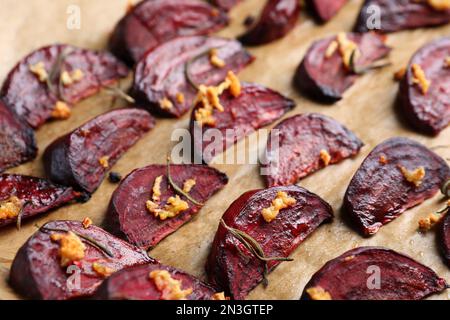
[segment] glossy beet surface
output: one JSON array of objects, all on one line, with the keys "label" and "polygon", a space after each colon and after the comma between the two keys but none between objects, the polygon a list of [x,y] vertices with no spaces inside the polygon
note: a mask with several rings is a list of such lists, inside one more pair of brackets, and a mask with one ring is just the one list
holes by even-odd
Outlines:
[{"label": "glossy beet surface", "polygon": [[240,2],[242,1],[240,0],[211,0],[210,2],[212,3],[218,7],[227,11],[231,9]]},{"label": "glossy beet surface", "polygon": [[[380,144],[369,154],[353,177],[346,192],[344,200],[344,208],[361,231],[366,236],[375,234],[384,225],[395,219],[406,210],[419,204],[436,194],[445,181],[450,177],[450,169],[444,160],[421,144],[406,138],[392,138]],[[402,169],[412,172],[422,167],[424,171],[424,177],[417,181],[420,185],[408,181]]]},{"label": "glossy beet surface", "polygon": [[314,298],[306,292],[319,288],[327,292],[332,300],[420,300],[430,295],[442,292],[447,286],[445,280],[439,277],[434,271],[411,258],[389,249],[377,247],[361,247],[349,251],[338,257],[328,262],[317,272],[313,276],[306,286],[302,298],[307,299]]},{"label": "glossy beet surface", "polygon": [[89,121],[77,129],[53,142],[45,151],[44,158],[45,170],[51,180],[58,183],[72,186],[76,189],[91,193],[95,191],[103,180],[107,172],[131,146],[135,144],[141,137],[153,127],[155,120],[144,110],[132,108],[114,110],[101,115]]},{"label": "glossy beet surface", "polygon": [[439,240],[444,259],[448,266],[450,267],[450,215],[447,211],[447,214],[443,219],[440,226],[439,235]]},{"label": "glossy beet surface", "polygon": [[[92,265],[96,262],[116,271],[126,267],[155,261],[148,257],[147,253],[125,242],[114,237],[98,227],[91,226],[86,229],[79,221],[53,221],[42,226],[19,250],[12,265],[10,277],[10,282],[14,289],[23,295],[31,299],[62,300],[91,296],[104,278],[92,269]],[[84,258],[65,268],[60,265],[59,248],[59,243],[50,239],[51,234],[65,234],[70,231],[93,240],[108,250],[109,254],[95,246],[91,242],[81,238],[86,248]],[[76,281],[78,276],[80,281]]]},{"label": "glossy beet surface", "polygon": [[322,22],[326,22],[333,18],[339,11],[349,0],[306,0],[306,3],[312,11],[317,18]]},{"label": "glossy beet surface", "polygon": [[[266,257],[287,257],[314,231],[323,223],[331,220],[333,216],[332,208],[323,200],[319,197],[298,186],[289,186],[250,191],[245,193],[231,204],[222,217],[228,227],[238,229],[246,233],[259,243]],[[213,243],[206,267],[209,279],[212,284],[223,290],[233,298],[240,300],[245,298],[249,292],[263,280],[264,263],[258,259],[221,224],[220,224]],[[268,223],[262,218],[261,210],[270,206],[279,191],[285,192],[297,201],[294,205],[281,210],[275,220]],[[269,261],[267,265],[269,273],[281,262],[277,261]]]},{"label": "glossy beet surface", "polygon": [[[109,53],[89,50],[66,45],[57,44],[41,48],[31,53],[17,64],[8,75],[1,91],[3,98],[9,107],[18,115],[24,118],[32,127],[36,128],[52,118],[52,112],[57,101],[64,101],[70,106],[98,92],[102,87],[107,86],[128,75],[128,68]],[[82,78],[69,85],[61,83],[61,74],[65,71],[71,73],[79,69],[82,73]],[[31,71],[30,67],[42,62],[49,81],[40,81],[39,77]]]},{"label": "glossy beet surface", "polygon": [[[265,171],[264,178],[268,186],[285,185],[295,184],[300,179],[331,164],[335,164],[347,158],[355,156],[364,144],[356,137],[356,135],[334,119],[319,114],[311,113],[309,114],[302,114],[286,119],[273,128],[269,137],[266,153],[267,162],[262,166]],[[322,158],[327,154],[331,157],[328,159]]]}]

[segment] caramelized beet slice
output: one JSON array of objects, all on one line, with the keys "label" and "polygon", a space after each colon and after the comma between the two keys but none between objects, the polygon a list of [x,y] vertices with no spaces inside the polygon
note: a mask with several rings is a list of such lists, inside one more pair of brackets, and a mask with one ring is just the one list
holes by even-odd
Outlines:
[{"label": "caramelized beet slice", "polygon": [[[267,189],[250,191],[245,193],[231,204],[223,216],[223,220],[228,227],[240,230],[257,241],[260,245],[265,257],[287,257],[315,230],[323,223],[331,220],[333,216],[332,208],[323,199],[301,187],[295,186],[275,187]],[[240,300],[245,298],[250,291],[262,281],[265,268],[265,263],[258,259],[221,223],[216,234],[206,266],[210,282],[230,295],[235,299]],[[270,222],[266,222],[261,213],[263,209],[271,206],[272,202],[280,191],[297,200],[295,204],[280,211],[276,218]],[[267,263],[267,272],[271,271],[281,262],[272,260]]]},{"label": "caramelized beet slice", "polygon": [[[338,49],[332,55],[327,58],[327,52],[332,42],[337,40],[335,36],[314,42],[308,51],[296,72],[294,80],[296,87],[305,94],[315,99],[325,103],[333,103],[341,99],[344,92],[352,86],[358,78],[358,74],[344,65],[342,57]],[[384,44],[383,37],[372,33],[360,34],[348,33],[347,38],[357,44],[360,52],[360,57],[355,62],[355,66],[360,69],[365,69],[372,65],[376,61],[386,57],[391,50]]]},{"label": "caramelized beet slice", "polygon": [[191,219],[201,208],[201,204],[205,202],[215,193],[224,187],[228,181],[227,175],[205,165],[170,165],[172,181],[181,188],[188,179],[195,179],[195,184],[189,192],[190,197],[198,203],[196,204],[182,195],[179,197],[188,203],[189,207],[174,217],[162,220],[149,211],[146,206],[147,200],[151,200],[153,196],[153,187],[157,177],[163,176],[160,186],[161,193],[160,200],[160,208],[164,207],[170,197],[175,197],[177,194],[167,179],[167,166],[161,165],[151,165],[132,172],[123,180],[112,196],[105,222],[106,229],[129,242],[146,249],[152,248],[165,238]]},{"label": "caramelized beet slice", "polygon": [[[195,156],[207,163],[211,161],[215,156],[224,151],[230,146],[258,129],[267,125],[275,121],[283,116],[287,112],[295,107],[295,102],[288,98],[272,90],[257,84],[249,83],[242,83],[241,93],[238,97],[234,97],[228,89],[220,97],[220,102],[224,109],[223,112],[214,111],[213,116],[215,120],[215,125],[211,126],[205,124],[200,127],[196,121],[195,115],[196,111],[202,108],[202,104],[198,104],[192,112],[190,126],[191,136],[193,139]],[[220,132],[220,136],[215,138],[211,143],[208,137],[211,132],[213,137]],[[227,134],[227,132],[233,132],[233,134]]]},{"label": "caramelized beet slice", "polygon": [[246,45],[262,45],[282,38],[294,28],[299,18],[300,12],[300,2],[296,0],[268,0],[265,6],[258,22],[245,34],[239,37],[239,40]]},{"label": "caramelized beet slice", "polygon": [[241,1],[242,0],[212,0],[211,2],[218,7],[224,10],[228,11],[231,9]]},{"label": "caramelized beet slice", "polygon": [[[155,261],[148,256],[146,252],[123,241],[114,237],[96,226],[85,228],[81,222],[73,221],[53,221],[42,226],[19,250],[13,262],[10,277],[10,282],[14,289],[28,298],[50,300],[61,300],[84,297],[92,295],[105,277],[93,269],[94,262],[108,268],[114,272],[126,267]],[[55,234],[67,234],[68,230],[74,232],[82,241],[85,247],[83,259],[74,262],[67,267],[61,267],[60,247],[59,243],[51,240],[50,235]]]},{"label": "caramelized beet slice", "polygon": [[80,196],[80,195],[71,188],[54,184],[47,180],[28,176],[13,174],[2,174],[0,177],[0,201],[7,201],[12,197],[17,197],[21,203],[21,213],[16,217],[0,219],[0,227],[17,222],[18,219],[23,220],[49,211],[70,202]]},{"label": "caramelized beet slice", "polygon": [[339,11],[349,0],[306,0],[306,3],[313,12],[316,17],[322,22],[326,22],[333,18]]},{"label": "caramelized beet slice", "polygon": [[[450,56],[450,38],[442,38],[428,44],[422,48],[413,56],[405,76],[401,81],[400,90],[400,99],[404,115],[413,126],[419,130],[429,134],[436,135],[450,124],[450,66],[447,60]],[[414,64],[420,66],[424,72],[427,79],[430,83],[428,91],[424,94],[420,86],[415,82],[415,75],[413,69]]]},{"label": "caramelized beet slice", "polygon": [[445,261],[450,268],[450,214],[447,212],[446,216],[443,219],[440,225],[439,236],[440,243],[441,245],[441,249],[444,256]]},{"label": "caramelized beet slice", "polygon": [[[344,159],[357,155],[363,144],[352,132],[334,119],[318,114],[312,113],[297,115],[287,119],[278,124],[271,132],[268,140],[267,151],[267,162],[263,167],[266,171],[265,178],[267,186],[287,185],[294,184],[300,179],[330,164],[338,163]],[[271,146],[272,139],[279,142],[279,146]],[[330,158],[324,158],[330,156]]]},{"label": "caramelized beet slice", "polygon": [[427,0],[422,1],[408,0],[366,0],[363,5],[356,23],[355,32],[367,32],[372,30],[371,27],[374,17],[374,10],[368,7],[378,8],[380,21],[379,29],[373,30],[385,33],[417,28],[439,26],[450,22],[450,10],[437,10],[427,3]]},{"label": "caramelized beet slice", "polygon": [[228,25],[228,19],[227,15],[204,1],[194,0],[147,0],[141,2],[123,17],[116,27],[110,40],[109,46],[111,51],[118,57],[131,66],[138,62],[147,52],[168,41],[177,37],[184,36],[207,35],[219,30]]},{"label": "caramelized beet slice", "polygon": [[103,180],[107,172],[131,146],[132,146],[147,132],[154,126],[154,120],[146,111],[133,108],[126,108],[108,112],[93,119],[66,135],[57,139],[45,150],[44,157],[45,170],[50,179],[56,183],[71,185],[76,189],[91,193],[95,191]]},{"label": "caramelized beet slice", "polygon": [[[447,288],[446,281],[438,276],[434,271],[409,257],[389,249],[378,247],[361,247],[349,251],[338,257],[328,262],[317,272],[313,276],[306,286],[301,299],[324,299],[326,295],[328,299],[337,300],[420,300],[433,294],[439,293]],[[321,296],[316,296],[316,291],[322,292]],[[379,275],[379,284],[375,278]]]},{"label": "caramelized beet slice", "polygon": [[8,108],[2,100],[0,100],[0,172],[35,158],[37,154],[37,147],[33,130],[10,110]]},{"label": "caramelized beet slice", "polygon": [[165,300],[162,293],[156,286],[154,281],[149,276],[152,271],[164,270],[169,272],[172,278],[181,282],[181,290],[187,290],[192,289],[192,293],[186,297],[186,300],[211,300],[213,296],[216,292],[212,287],[204,283],[195,277],[175,268],[156,263],[152,263],[128,268],[115,273],[110,277],[104,281],[95,294],[94,298],[102,300]]},{"label": "caramelized beet slice", "polygon": [[[450,169],[444,160],[421,144],[406,138],[392,138],[380,144],[369,154],[355,174],[349,185],[344,198],[344,207],[360,229],[366,236],[375,234],[384,225],[395,219],[406,210],[419,204],[436,194],[445,181],[450,177]],[[408,177],[408,173],[412,175],[416,171],[416,177]],[[421,177],[420,172],[421,167],[425,176]]]},{"label": "caramelized beet slice", "polygon": [[[52,118],[52,112],[57,101],[64,101],[68,104],[72,105],[96,93],[102,88],[128,75],[128,69],[111,54],[78,48],[72,46],[59,44],[44,47],[33,52],[19,62],[9,74],[2,88],[2,96],[8,106],[18,115],[24,118],[32,127],[36,128]],[[70,74],[81,71],[80,79],[69,85],[64,85],[60,79],[65,70]],[[31,67],[39,64],[43,64],[48,81],[40,81],[39,77],[31,71]]]},{"label": "caramelized beet slice", "polygon": [[[201,84],[210,85],[216,85],[224,79],[228,71],[231,70],[236,73],[253,61],[253,57],[246,51],[238,41],[213,37],[194,36],[178,38],[164,44],[149,53],[137,64],[132,93],[139,103],[151,111],[169,117],[180,117],[190,109],[198,91],[196,87]],[[218,57],[225,63],[224,67],[220,68],[213,65],[210,60],[210,51],[216,48]],[[161,102],[165,99],[170,101],[171,107],[164,107]]]}]

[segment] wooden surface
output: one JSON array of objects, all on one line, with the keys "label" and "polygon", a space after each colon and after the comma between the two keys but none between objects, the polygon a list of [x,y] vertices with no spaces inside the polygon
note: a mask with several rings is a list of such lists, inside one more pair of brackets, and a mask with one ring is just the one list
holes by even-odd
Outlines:
[{"label": "wooden surface", "polygon": [[[303,14],[296,28],[284,39],[265,46],[250,50],[258,59],[239,75],[242,80],[262,83],[296,100],[298,106],[286,116],[307,112],[319,112],[339,120],[355,132],[366,144],[358,157],[324,169],[301,181],[300,185],[320,195],[334,207],[336,217],[333,223],[320,228],[292,254],[295,261],[283,263],[269,275],[269,288],[258,287],[249,295],[250,299],[298,299],[307,281],[325,262],[356,246],[369,245],[385,246],[409,255],[431,267],[441,276],[450,281],[450,270],[443,264],[436,245],[434,231],[424,235],[417,232],[417,221],[443,205],[442,198],[438,196],[409,211],[385,227],[374,237],[366,240],[345,224],[340,209],[344,193],[353,174],[370,150],[385,139],[395,136],[408,136],[430,147],[449,143],[450,127],[434,139],[411,131],[394,111],[394,101],[398,91],[398,84],[392,80],[394,72],[404,66],[419,47],[436,38],[450,34],[450,26],[389,34],[388,44],[394,48],[391,56],[392,66],[363,76],[345,95],[343,100],[332,106],[322,106],[304,98],[295,91],[291,84],[294,71],[310,44],[315,40],[343,31],[351,31],[362,0],[353,0],[331,22],[322,26],[316,25],[308,15]],[[22,0],[0,0],[0,82],[16,62],[31,51],[47,44],[62,42],[84,47],[99,49],[104,48],[109,34],[125,10],[128,0]],[[180,268],[204,279],[204,266],[220,217],[232,201],[246,190],[264,187],[256,165],[215,165],[228,174],[230,181],[225,189],[210,200],[193,220],[160,243],[150,254],[164,263]],[[19,299],[7,284],[9,268],[18,249],[36,230],[35,223],[41,225],[47,221],[57,219],[81,219],[89,215],[97,225],[102,222],[111,194],[116,186],[106,180],[88,203],[68,206],[26,223],[19,232],[13,227],[0,230],[0,299]],[[173,129],[187,127],[189,114],[178,120],[159,120],[154,130],[148,134],[117,163],[113,170],[125,175],[135,168],[155,163],[164,163],[165,154],[175,144],[169,140]],[[70,120],[46,124],[36,132],[40,152],[36,160],[9,171],[10,172],[43,176],[41,153],[50,142],[96,115],[103,113],[110,108],[110,95],[100,94],[77,105]],[[244,30],[242,22],[248,14],[254,14],[262,8],[263,0],[246,0],[231,12],[232,24],[219,35],[234,37]],[[71,3],[81,7],[81,30],[66,29],[67,8]],[[437,150],[444,157],[450,158],[450,150]],[[450,293],[446,292],[433,298],[448,299]]]}]

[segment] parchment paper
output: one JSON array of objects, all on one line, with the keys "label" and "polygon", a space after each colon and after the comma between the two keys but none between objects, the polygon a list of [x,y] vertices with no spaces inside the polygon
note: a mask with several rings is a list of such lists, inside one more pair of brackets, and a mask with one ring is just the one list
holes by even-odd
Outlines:
[{"label": "parchment paper", "polygon": [[[353,0],[331,22],[321,27],[304,13],[295,30],[282,40],[250,50],[258,59],[239,75],[242,80],[257,82],[277,90],[295,100],[298,106],[286,116],[304,112],[319,112],[333,117],[352,129],[366,144],[359,156],[322,170],[301,181],[301,185],[323,197],[334,207],[336,217],[333,223],[321,227],[293,253],[294,262],[284,262],[270,274],[268,288],[258,287],[249,295],[250,299],[298,299],[307,280],[327,261],[354,247],[366,245],[385,246],[406,254],[431,267],[441,276],[450,281],[450,271],[443,263],[436,244],[434,231],[423,235],[417,232],[417,221],[443,206],[442,197],[438,196],[407,212],[369,239],[364,239],[344,222],[340,209],[344,193],[353,174],[370,150],[381,141],[394,136],[408,136],[430,147],[449,143],[450,127],[434,139],[412,132],[396,114],[393,107],[399,85],[392,80],[395,71],[406,65],[412,54],[424,44],[438,37],[450,34],[450,26],[389,34],[388,42],[394,49],[391,55],[392,66],[363,76],[345,95],[343,100],[332,106],[322,106],[300,96],[291,85],[293,73],[312,41],[343,31],[350,31],[355,21],[362,0]],[[108,37],[115,24],[125,12],[128,0],[0,0],[0,82],[4,79],[8,72],[24,55],[43,45],[60,42],[96,49],[104,48]],[[204,264],[220,218],[231,202],[247,190],[264,187],[256,165],[216,165],[219,170],[225,171],[231,180],[225,189],[212,198],[194,219],[158,245],[150,254],[162,262],[180,268],[205,280]],[[101,223],[115,185],[105,181],[89,202],[65,207],[25,223],[19,232],[13,227],[0,230],[0,299],[20,299],[7,284],[10,265],[18,249],[36,230],[35,224],[41,225],[50,220],[61,219],[81,219],[89,215],[97,225]],[[170,139],[173,129],[187,127],[189,114],[178,120],[159,119],[155,128],[124,156],[113,169],[125,175],[135,168],[155,163],[163,163],[167,152],[174,144]],[[36,132],[40,153],[35,161],[13,169],[8,172],[44,176],[41,154],[51,141],[111,107],[111,97],[104,92],[77,105],[70,120],[46,124]],[[242,22],[247,15],[259,13],[264,0],[246,0],[231,12],[232,24],[219,34],[226,36],[236,36],[244,30]],[[81,8],[81,30],[70,30],[66,28],[67,8],[74,3]],[[450,150],[436,150],[444,157],[450,158]],[[449,299],[449,291],[433,298]]]}]

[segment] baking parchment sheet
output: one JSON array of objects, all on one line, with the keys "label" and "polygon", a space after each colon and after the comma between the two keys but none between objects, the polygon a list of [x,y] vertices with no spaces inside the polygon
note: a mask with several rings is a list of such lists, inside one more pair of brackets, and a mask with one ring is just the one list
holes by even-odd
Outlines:
[{"label": "baking parchment sheet", "polygon": [[[406,254],[431,267],[442,277],[450,281],[450,269],[442,262],[433,231],[424,235],[417,232],[417,221],[445,205],[440,195],[403,214],[393,222],[385,226],[373,238],[365,239],[347,225],[341,211],[342,200],[349,181],[365,157],[373,147],[389,137],[406,135],[430,147],[449,144],[450,127],[443,131],[438,137],[432,138],[413,132],[395,111],[394,104],[399,85],[393,80],[393,73],[406,65],[413,53],[424,44],[439,37],[450,35],[450,26],[389,34],[388,43],[393,49],[391,56],[392,66],[364,75],[345,95],[343,100],[331,106],[320,105],[300,96],[292,86],[293,75],[305,52],[313,41],[342,31],[350,31],[356,19],[362,0],[354,0],[349,2],[332,21],[324,25],[318,25],[304,12],[296,28],[282,40],[261,47],[248,49],[256,56],[256,61],[239,75],[242,80],[261,83],[295,99],[298,106],[285,117],[305,112],[319,112],[335,118],[353,130],[364,142],[365,146],[356,158],[326,168],[301,181],[300,185],[321,196],[333,206],[336,215],[333,223],[319,227],[292,255],[294,261],[281,263],[269,276],[269,286],[265,289],[260,285],[248,295],[250,299],[298,299],[307,281],[327,261],[354,247],[370,245],[385,246]],[[95,49],[105,48],[109,35],[117,21],[124,15],[129,0],[0,0],[0,81],[4,80],[9,70],[25,55],[41,46],[57,42]],[[150,254],[163,263],[177,267],[205,279],[204,265],[220,218],[231,202],[247,190],[263,187],[258,165],[212,165],[229,175],[229,184],[208,202],[195,218],[159,244]],[[20,299],[8,285],[7,280],[11,263],[19,247],[37,230],[35,224],[41,225],[50,220],[63,219],[80,220],[89,215],[96,224],[101,224],[111,195],[117,185],[105,181],[88,203],[67,206],[36,219],[28,220],[19,232],[13,227],[0,230],[0,299]],[[132,170],[149,164],[164,163],[166,154],[173,146],[171,135],[174,129],[187,128],[189,114],[178,120],[158,119],[156,127],[122,157],[113,170],[125,175]],[[106,92],[82,102],[76,106],[70,119],[46,124],[36,132],[40,152],[36,160],[7,172],[44,176],[41,153],[54,139],[111,108],[111,98]],[[249,14],[256,15],[261,9],[265,0],[245,0],[231,12],[232,24],[218,34],[229,37],[235,37],[244,31],[243,21]],[[80,29],[68,28],[73,8],[80,8]],[[450,159],[450,149],[438,149],[438,154]],[[450,290],[431,299],[450,299]],[[256,145],[251,144],[249,152],[258,152]],[[130,84],[123,81],[124,89]]]}]

